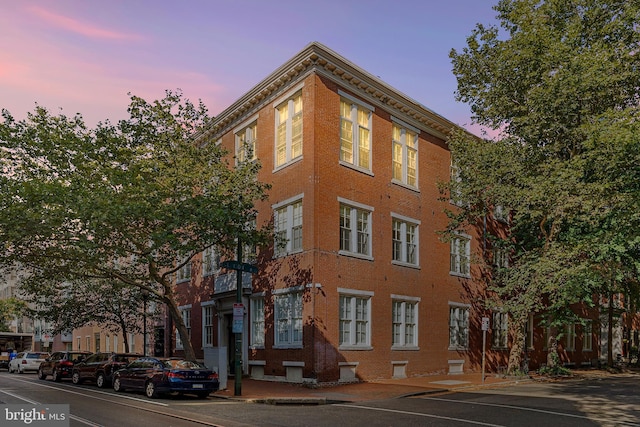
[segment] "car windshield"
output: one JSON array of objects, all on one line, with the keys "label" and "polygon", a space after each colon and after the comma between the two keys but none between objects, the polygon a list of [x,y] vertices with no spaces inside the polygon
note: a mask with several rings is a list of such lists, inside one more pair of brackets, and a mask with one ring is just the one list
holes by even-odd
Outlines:
[{"label": "car windshield", "polygon": [[69,353],[68,358],[69,361],[76,362],[84,360],[88,357],[88,355],[80,353]]},{"label": "car windshield", "polygon": [[47,356],[48,358],[48,353],[28,353],[26,356],[27,359],[45,359]]},{"label": "car windshield", "polygon": [[115,362],[124,363],[130,363],[139,358],[139,356],[115,355],[117,356],[114,356],[114,360]]},{"label": "car windshield", "polygon": [[166,368],[173,369],[206,369],[205,366],[197,362],[185,360],[177,360],[171,359],[173,360],[166,360],[163,362]]}]

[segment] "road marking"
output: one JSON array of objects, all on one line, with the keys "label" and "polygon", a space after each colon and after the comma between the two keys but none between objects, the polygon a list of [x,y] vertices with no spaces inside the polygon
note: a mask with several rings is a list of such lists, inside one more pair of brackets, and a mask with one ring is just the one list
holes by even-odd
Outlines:
[{"label": "road marking", "polygon": [[470,424],[483,426],[494,427],[507,427],[502,425],[497,424],[493,424],[476,421],[457,418],[415,412],[372,407],[358,405],[344,404],[337,404],[333,406],[338,406],[352,408],[386,412],[417,416],[429,418],[433,418]]},{"label": "road marking", "polygon": [[[473,401],[465,401],[424,396],[420,399],[427,400],[440,401],[444,402],[466,404],[503,408],[547,414],[587,420],[592,421],[605,422],[610,422],[611,420],[583,416],[575,414],[552,411],[532,408],[517,406],[513,405],[497,404]],[[636,426],[640,426],[640,424],[622,421],[620,421],[621,425]]]}]

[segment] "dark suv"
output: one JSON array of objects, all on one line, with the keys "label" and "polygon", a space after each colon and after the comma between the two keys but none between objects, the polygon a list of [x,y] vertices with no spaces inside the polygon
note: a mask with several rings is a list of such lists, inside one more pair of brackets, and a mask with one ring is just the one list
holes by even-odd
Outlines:
[{"label": "dark suv", "polygon": [[98,352],[75,364],[72,371],[72,383],[79,384],[86,380],[94,381],[97,386],[101,388],[111,384],[113,373],[122,368],[134,360],[140,358],[141,354],[125,353],[104,353]]},{"label": "dark suv", "polygon": [[51,374],[53,381],[59,382],[63,378],[70,378],[72,374],[72,369],[75,363],[77,363],[83,360],[92,354],[91,352],[77,351],[61,351],[53,353],[41,363],[38,372],[38,378],[43,380]]}]

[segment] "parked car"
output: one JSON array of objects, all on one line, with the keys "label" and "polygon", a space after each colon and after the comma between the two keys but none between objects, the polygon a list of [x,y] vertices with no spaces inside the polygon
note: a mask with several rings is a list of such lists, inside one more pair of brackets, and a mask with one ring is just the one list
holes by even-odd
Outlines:
[{"label": "parked car", "polygon": [[9,373],[13,373],[17,372],[21,374],[27,371],[38,371],[40,365],[48,356],[49,358],[49,353],[45,352],[19,352],[9,363],[8,369]]},{"label": "parked car", "polygon": [[40,364],[38,371],[38,378],[44,380],[51,374],[53,381],[59,382],[63,378],[70,378],[72,374],[72,369],[75,363],[83,360],[93,353],[90,352],[80,351],[61,351],[53,353]]},{"label": "parked car", "polygon": [[74,365],[72,371],[72,383],[79,384],[87,380],[95,382],[97,386],[101,388],[111,384],[114,372],[124,367],[133,361],[141,357],[141,354],[125,353],[107,353],[99,352],[91,355]]},{"label": "parked car", "polygon": [[135,390],[144,391],[147,397],[154,398],[161,394],[170,393],[182,394],[187,393],[196,395],[200,398],[205,398],[211,393],[218,390],[219,386],[218,374],[200,363],[177,358],[165,358],[141,357],[114,374],[113,383],[113,389],[117,392],[127,390]]}]

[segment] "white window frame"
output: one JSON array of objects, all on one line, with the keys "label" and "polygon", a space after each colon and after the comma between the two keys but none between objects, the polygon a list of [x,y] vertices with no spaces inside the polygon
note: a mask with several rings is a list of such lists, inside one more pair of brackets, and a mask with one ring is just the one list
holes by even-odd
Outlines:
[{"label": "white window frame", "polygon": [[492,323],[491,327],[492,331],[492,348],[499,349],[503,350],[508,348],[508,314],[497,310],[492,312]]},{"label": "white window frame", "polygon": [[494,248],[493,253],[493,263],[496,268],[509,268],[509,254],[507,250],[503,248]]},{"label": "white window frame", "polygon": [[291,288],[274,290],[274,348],[303,348],[303,285]]},{"label": "white window frame", "polygon": [[[275,114],[274,164],[276,170],[285,166],[302,157],[303,145],[303,120],[304,104],[302,96],[302,84],[291,91],[274,104]],[[299,133],[299,141],[293,142],[296,123],[299,119],[300,126]],[[281,109],[286,105],[287,110],[286,117],[281,117]],[[299,103],[300,111],[295,112],[296,103],[299,98]]]},{"label": "white window frame", "polygon": [[[341,96],[340,103],[340,152],[339,163],[354,168],[371,174],[372,166],[372,127],[374,107],[340,90],[338,90]],[[351,140],[347,142],[351,143],[350,159],[347,155],[345,140],[346,142],[345,127],[350,124]],[[343,115],[343,106],[345,106],[348,114]],[[366,117],[366,123],[361,120]]]},{"label": "white window frame", "polygon": [[205,347],[210,348],[214,346],[214,334],[215,330],[214,326],[215,320],[215,306],[212,300],[208,302],[202,303],[201,307],[202,311],[202,346]]},{"label": "white window frame", "polygon": [[583,335],[582,338],[582,351],[593,351],[593,320],[586,320],[582,328]]},{"label": "white window frame", "polygon": [[251,348],[264,348],[265,344],[265,294],[262,293],[251,295],[250,304],[251,327],[250,344]]},{"label": "white window frame", "polygon": [[135,334],[131,333],[129,333],[129,350],[131,353],[135,353],[136,352],[135,339]]},{"label": "white window frame", "polygon": [[202,273],[204,277],[209,276],[215,274],[220,271],[220,257],[217,250],[214,246],[210,246],[203,251],[201,255],[202,257]]},{"label": "white window frame", "polygon": [[[372,247],[372,219],[373,207],[350,201],[339,197],[338,199],[340,206],[340,231],[339,254],[353,256],[373,260]],[[342,215],[345,208],[346,215]],[[367,224],[362,225],[365,219]]]},{"label": "white window frame", "polygon": [[[187,262],[181,267],[176,271],[176,283],[181,283],[190,281],[192,277],[191,261]],[[184,262],[186,257],[179,260],[178,263],[180,264]]]},{"label": "white window frame", "polygon": [[534,347],[534,316],[533,314],[529,314],[527,321],[525,325],[525,340],[526,340],[525,344],[527,349],[533,349]]},{"label": "white window frame", "polygon": [[469,319],[470,305],[465,304],[453,303],[449,302],[449,350],[467,350],[469,347]]},{"label": "white window frame", "polygon": [[[188,335],[191,336],[191,312],[192,306],[190,303],[189,305],[177,307],[180,311],[187,330]],[[179,350],[183,350],[183,345],[177,327],[175,333],[175,349]]]},{"label": "white window frame", "polygon": [[471,236],[461,233],[451,237],[450,246],[450,274],[467,278],[471,277],[470,272],[471,244]]},{"label": "white window frame", "polygon": [[369,291],[354,290],[350,289],[338,288],[339,300],[338,312],[339,314],[339,350],[368,350],[372,349],[371,342],[371,303],[374,293]]},{"label": "white window frame", "polygon": [[418,342],[419,306],[420,298],[400,295],[391,295],[392,301],[392,350],[396,350],[419,349]]},{"label": "white window frame", "polygon": [[236,165],[240,164],[247,161],[250,162],[257,159],[256,153],[257,143],[257,116],[253,117],[234,129],[235,151]]},{"label": "white window frame", "polygon": [[[420,131],[416,128],[393,117],[392,118],[392,181],[417,190],[419,181],[418,172],[418,163],[419,157],[418,144]],[[414,164],[410,168],[410,163]],[[413,171],[413,177],[410,176]]]},{"label": "white window frame", "polygon": [[274,225],[276,238],[274,244],[274,255],[278,257],[303,251],[303,193],[272,206],[274,213]]},{"label": "white window frame", "polygon": [[[419,252],[419,231],[420,221],[400,215],[391,212],[392,224],[392,263],[397,264],[415,267],[419,266],[420,255]],[[413,260],[410,256],[413,247]]]},{"label": "white window frame", "polygon": [[575,323],[570,324],[566,324],[564,330],[565,335],[564,344],[564,349],[567,351],[576,351],[576,332]]}]

